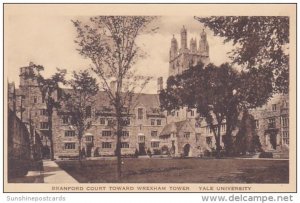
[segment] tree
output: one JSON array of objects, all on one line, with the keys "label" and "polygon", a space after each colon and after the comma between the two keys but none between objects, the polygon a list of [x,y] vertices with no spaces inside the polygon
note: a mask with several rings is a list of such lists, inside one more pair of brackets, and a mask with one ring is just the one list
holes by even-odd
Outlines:
[{"label": "tree", "polygon": [[37,65],[33,64],[32,66],[33,68],[28,70],[27,72],[23,73],[24,78],[35,80],[40,91],[42,96],[43,101],[45,101],[48,121],[48,126],[47,137],[49,138],[50,146],[50,154],[51,160],[54,160],[53,134],[52,129],[52,123],[53,113],[54,109],[59,109],[61,106],[62,98],[58,95],[61,90],[59,86],[60,83],[65,85],[66,81],[65,80],[66,70],[62,69],[57,69],[57,72],[48,78],[46,78],[40,74],[42,70],[43,72],[44,68],[44,67],[40,65]]},{"label": "tree", "polygon": [[216,142],[217,157],[220,157],[221,143],[221,125],[224,123],[226,116],[229,116],[229,112],[237,105],[232,105],[234,101],[234,92],[238,85],[238,80],[237,73],[227,64],[222,65],[219,67],[214,66],[213,64],[209,64],[205,69],[202,63],[197,66],[192,67],[179,75],[169,78],[167,84],[167,89],[161,92],[160,96],[161,102],[163,107],[169,110],[176,108],[187,106],[189,108],[197,108],[197,112],[202,114],[205,118],[207,123],[213,132]]},{"label": "tree", "polygon": [[[231,137],[232,132],[235,128],[239,113],[242,109],[261,105],[265,103],[269,97],[268,93],[259,97],[255,94],[255,90],[247,90],[256,84],[256,80],[252,81],[253,85],[249,85],[250,81],[246,77],[247,73],[240,73],[235,70],[227,63],[218,67],[212,64],[208,64],[205,68],[202,63],[185,71],[180,75],[168,77],[167,88],[161,92],[160,97],[162,108],[169,110],[177,109],[186,106],[189,108],[196,108],[198,113],[202,114],[205,118],[207,123],[213,132],[216,142],[217,157],[220,157],[221,143],[221,125],[226,122],[226,134],[224,138],[225,149],[230,149],[233,145]],[[265,80],[266,84],[268,81],[271,86],[271,80]],[[259,76],[258,80],[262,78]],[[266,90],[263,87],[262,90]]]},{"label": "tree", "polygon": [[234,142],[232,135],[233,130],[237,128],[242,128],[238,125],[239,121],[239,116],[241,113],[243,118],[246,115],[247,119],[248,109],[254,109],[252,108],[260,107],[265,104],[272,95],[272,73],[264,70],[265,69],[252,69],[248,71],[241,71],[238,75],[238,83],[239,83],[236,87],[236,93],[228,109],[228,114],[226,117],[226,133],[224,137],[224,143],[227,155],[234,155],[236,150],[236,146],[238,146]]},{"label": "tree", "polygon": [[67,96],[66,105],[65,105],[67,112],[66,112],[70,117],[70,119],[72,126],[75,130],[79,144],[78,149],[79,156],[79,161],[81,161],[82,139],[85,131],[91,127],[93,121],[92,112],[91,106],[93,106],[96,100],[95,96],[99,89],[96,79],[90,75],[90,73],[86,70],[77,72],[75,70],[73,73],[72,78],[68,83],[71,87],[71,92]]},{"label": "tree", "polygon": [[232,42],[235,47],[231,52],[231,56],[233,63],[240,65],[247,70],[256,69],[263,69],[264,71],[272,73],[272,80],[274,85],[273,92],[279,92],[288,93],[289,83],[289,17],[283,16],[214,16],[210,17],[194,17],[200,22],[213,31],[214,35],[225,38],[224,43]]},{"label": "tree", "polygon": [[256,127],[254,117],[246,110],[244,110],[242,118],[240,123],[239,130],[236,136],[236,139],[234,145],[235,153],[240,154],[245,154],[248,152],[253,153],[256,151],[260,151],[261,149],[261,144],[258,136],[255,130]]},{"label": "tree", "polygon": [[97,75],[100,80],[101,87],[105,92],[113,107],[116,120],[115,124],[117,139],[116,144],[117,166],[117,178],[121,179],[121,145],[122,125],[124,117],[128,117],[131,108],[133,108],[134,101],[134,93],[142,90],[149,81],[151,77],[139,76],[133,68],[133,66],[139,58],[143,57],[143,54],[137,45],[136,42],[137,37],[143,32],[150,32],[147,28],[154,19],[156,17],[134,16],[98,16],[96,17],[92,17],[87,23],[83,23],[77,20],[72,22],[77,30],[77,40],[75,40],[79,47],[78,51],[83,56],[90,59],[92,62],[92,69]]}]

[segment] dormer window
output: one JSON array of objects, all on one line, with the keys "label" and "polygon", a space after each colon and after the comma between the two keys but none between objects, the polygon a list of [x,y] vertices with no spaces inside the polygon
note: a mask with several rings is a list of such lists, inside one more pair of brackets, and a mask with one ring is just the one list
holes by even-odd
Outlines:
[{"label": "dormer window", "polygon": [[33,103],[37,103],[38,100],[36,95],[35,97],[34,95],[33,99]]},{"label": "dormer window", "polygon": [[105,118],[100,118],[100,123],[101,125],[105,125]]},{"label": "dormer window", "polygon": [[277,108],[276,104],[272,104],[272,111],[276,111],[277,109]]},{"label": "dormer window", "polygon": [[45,116],[47,116],[47,112],[46,109],[40,109],[40,115]]},{"label": "dormer window", "polygon": [[194,115],[194,110],[191,110],[190,113],[193,118]]},{"label": "dormer window", "polygon": [[143,108],[138,108],[138,118],[139,120],[143,119]]},{"label": "dormer window", "polygon": [[155,119],[151,119],[151,126],[154,126],[155,124]]},{"label": "dormer window", "polygon": [[191,138],[190,137],[190,132],[184,132],[184,137],[187,139]]},{"label": "dormer window", "polygon": [[161,120],[159,118],[157,121],[157,125],[160,126],[161,124]]}]

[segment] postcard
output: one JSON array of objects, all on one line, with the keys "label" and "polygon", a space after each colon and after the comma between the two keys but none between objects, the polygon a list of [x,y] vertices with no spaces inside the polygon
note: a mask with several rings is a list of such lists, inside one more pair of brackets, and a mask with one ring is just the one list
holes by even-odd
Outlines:
[{"label": "postcard", "polygon": [[186,192],[229,192],[296,192],[296,4],[4,4],[4,192]]}]

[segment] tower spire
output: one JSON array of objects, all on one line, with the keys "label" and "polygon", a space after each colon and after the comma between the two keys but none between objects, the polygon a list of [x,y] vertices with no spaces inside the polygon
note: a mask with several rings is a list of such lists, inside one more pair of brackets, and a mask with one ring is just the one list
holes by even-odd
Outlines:
[{"label": "tower spire", "polygon": [[187,49],[187,31],[184,25],[183,26],[181,30],[181,49],[183,50]]},{"label": "tower spire", "polygon": [[173,36],[171,40],[170,55],[170,60],[174,58],[176,55],[178,51],[178,44],[176,39],[173,33]]},{"label": "tower spire", "polygon": [[209,46],[207,40],[207,35],[204,29],[202,29],[202,32],[200,34],[199,49],[199,53],[204,56],[208,57],[209,55]]}]

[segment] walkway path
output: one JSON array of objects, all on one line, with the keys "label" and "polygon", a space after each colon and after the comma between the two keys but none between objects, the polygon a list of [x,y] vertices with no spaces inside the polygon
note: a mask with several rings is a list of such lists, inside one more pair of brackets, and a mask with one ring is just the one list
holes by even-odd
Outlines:
[{"label": "walkway path", "polygon": [[44,170],[43,174],[44,178],[44,183],[79,183],[75,179],[62,169],[53,161],[49,160],[43,160],[43,164]]}]

